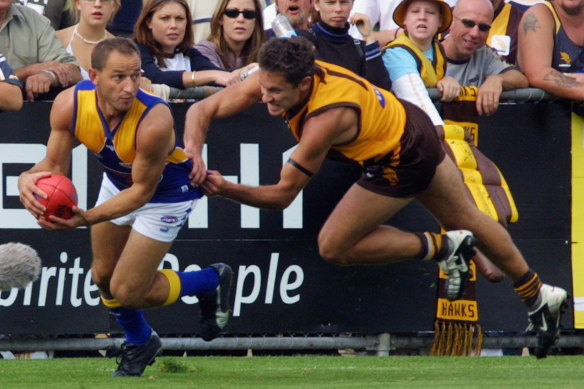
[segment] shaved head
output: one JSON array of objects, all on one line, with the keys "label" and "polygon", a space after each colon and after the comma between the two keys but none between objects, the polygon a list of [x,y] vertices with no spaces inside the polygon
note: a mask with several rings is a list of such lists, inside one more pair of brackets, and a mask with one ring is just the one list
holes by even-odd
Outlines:
[{"label": "shaved head", "polygon": [[453,10],[454,15],[460,18],[464,18],[467,16],[460,16],[462,15],[475,14],[479,14],[484,16],[489,19],[489,24],[491,23],[494,17],[494,10],[493,3],[489,0],[458,0],[458,1]]}]

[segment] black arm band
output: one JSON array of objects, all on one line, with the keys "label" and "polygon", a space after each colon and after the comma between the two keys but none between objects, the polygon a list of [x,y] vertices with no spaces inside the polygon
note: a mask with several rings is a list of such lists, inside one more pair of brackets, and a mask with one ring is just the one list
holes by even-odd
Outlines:
[{"label": "black arm band", "polygon": [[296,168],[309,177],[313,177],[313,173],[295,161],[291,158],[289,158],[287,162]]}]

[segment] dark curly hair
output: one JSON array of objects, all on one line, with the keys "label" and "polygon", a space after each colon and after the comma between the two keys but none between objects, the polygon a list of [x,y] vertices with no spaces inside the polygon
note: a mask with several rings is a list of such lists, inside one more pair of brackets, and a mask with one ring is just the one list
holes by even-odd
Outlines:
[{"label": "dark curly hair", "polygon": [[297,87],[306,76],[312,77],[316,70],[314,48],[313,44],[306,39],[301,37],[293,37],[291,38],[272,38],[264,44],[259,54],[259,62],[261,69],[271,73],[279,73],[283,75],[287,82]]}]

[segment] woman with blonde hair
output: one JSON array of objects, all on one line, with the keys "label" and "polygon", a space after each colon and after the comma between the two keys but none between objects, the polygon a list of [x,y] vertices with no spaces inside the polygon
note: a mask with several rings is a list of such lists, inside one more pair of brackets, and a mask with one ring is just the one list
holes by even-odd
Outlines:
[{"label": "woman with blonde hair", "polygon": [[199,42],[194,46],[214,64],[219,67],[233,69],[248,65],[257,61],[258,53],[263,42],[265,41],[261,5],[259,0],[220,0],[212,17],[210,25],[211,31],[207,39]]},{"label": "woman with blonde hair", "polygon": [[115,36],[105,29],[121,6],[121,0],[72,0],[71,12],[74,14],[77,24],[57,31],[56,35],[68,52],[75,56],[80,66],[81,74],[84,79],[89,79],[88,70],[91,66],[91,53],[95,45],[107,38],[111,38]]}]

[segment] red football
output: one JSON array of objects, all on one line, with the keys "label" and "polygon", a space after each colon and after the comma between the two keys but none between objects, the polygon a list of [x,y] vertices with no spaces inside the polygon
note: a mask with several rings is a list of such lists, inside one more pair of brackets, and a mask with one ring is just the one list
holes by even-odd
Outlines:
[{"label": "red football", "polygon": [[47,194],[48,198],[44,199],[37,196],[37,199],[47,208],[43,216],[47,219],[50,215],[54,215],[60,218],[67,219],[71,218],[73,215],[72,207],[77,205],[77,193],[73,184],[69,178],[63,175],[53,174],[53,175],[39,179],[36,183],[37,187]]}]

